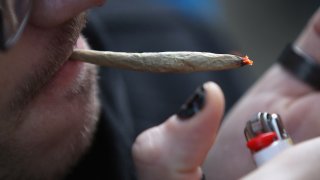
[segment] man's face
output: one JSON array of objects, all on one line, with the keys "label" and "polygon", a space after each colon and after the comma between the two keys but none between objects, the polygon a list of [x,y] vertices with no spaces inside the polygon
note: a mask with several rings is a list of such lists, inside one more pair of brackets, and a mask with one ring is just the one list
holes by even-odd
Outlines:
[{"label": "man's face", "polygon": [[[85,16],[82,12],[88,8],[103,3],[99,0],[35,0],[32,15],[21,38],[14,47],[5,53],[0,53],[0,162],[15,162],[11,164],[0,163],[0,179],[6,175],[5,169],[13,169],[22,174],[27,172],[32,176],[38,171],[49,174],[57,174],[55,166],[61,166],[59,171],[63,172],[64,167],[66,167],[83,152],[88,143],[97,119],[99,107],[96,96],[96,70],[94,66],[77,61],[73,61],[68,58],[74,48],[86,48],[85,41],[79,35],[85,23]],[[50,162],[51,168],[46,169],[44,164]]]}]

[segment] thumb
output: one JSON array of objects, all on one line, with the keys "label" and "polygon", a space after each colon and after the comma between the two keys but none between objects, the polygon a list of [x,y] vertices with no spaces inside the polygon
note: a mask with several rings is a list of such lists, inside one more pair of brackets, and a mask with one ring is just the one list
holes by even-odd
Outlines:
[{"label": "thumb", "polygon": [[177,114],[170,117],[167,121],[160,125],[147,130],[138,136],[133,146],[133,155],[139,178],[142,179],[200,179],[202,175],[200,167],[215,139],[216,133],[220,123],[224,108],[224,98],[221,90],[216,84],[209,82],[197,89],[194,93],[181,108]]}]

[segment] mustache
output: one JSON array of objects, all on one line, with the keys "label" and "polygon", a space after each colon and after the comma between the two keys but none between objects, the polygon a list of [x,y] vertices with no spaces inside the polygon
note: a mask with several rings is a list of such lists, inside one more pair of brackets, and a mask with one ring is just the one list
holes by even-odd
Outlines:
[{"label": "mustache", "polygon": [[41,91],[45,86],[51,80],[55,74],[63,65],[67,61],[73,50],[73,48],[77,41],[80,35],[81,31],[84,27],[86,23],[86,14],[84,13],[76,17],[75,17],[60,27],[59,31],[43,49],[43,56],[40,64],[39,60],[39,65],[35,66],[34,69],[30,70],[30,74],[26,76],[14,93],[13,98],[8,107],[9,116],[13,114],[19,119],[22,113],[25,108]]}]

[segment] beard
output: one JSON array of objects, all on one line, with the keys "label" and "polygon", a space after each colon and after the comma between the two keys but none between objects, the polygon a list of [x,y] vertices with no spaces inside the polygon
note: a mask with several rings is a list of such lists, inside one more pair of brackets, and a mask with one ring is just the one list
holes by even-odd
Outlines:
[{"label": "beard", "polygon": [[[51,111],[51,116],[53,116],[64,109],[54,105],[46,106],[41,110],[41,104],[36,101],[44,97],[40,94],[46,89],[46,86],[68,59],[86,21],[85,14],[81,14],[55,29],[50,37],[41,50],[41,55],[37,64],[34,68],[19,81],[6,107],[1,110],[1,114],[0,151],[0,179],[61,179],[66,173],[69,168],[73,166],[89,146],[98,116],[99,112],[99,104],[97,98],[96,68],[91,65],[86,66],[86,71],[82,72],[83,76],[78,86],[72,87],[65,92],[63,96],[66,100],[64,104],[70,103],[74,104],[72,108],[79,111],[82,115],[79,121],[74,120],[80,117],[73,118],[69,115],[57,115],[57,117],[44,116],[40,114],[45,111]],[[55,122],[67,122],[69,121],[75,123],[74,128],[65,128],[65,131],[59,130],[64,126],[59,126],[50,133],[50,127],[45,123]],[[22,132],[32,128],[32,126],[39,126],[34,132],[35,135],[21,137]],[[43,134],[39,133],[39,136],[49,136],[37,141],[32,140],[37,138],[36,131],[44,132],[40,129],[49,130]],[[27,31],[37,30],[39,28],[28,25]],[[56,129],[61,135],[53,133]],[[43,126],[37,124],[45,124]],[[53,143],[51,141],[58,141]]]},{"label": "beard", "polygon": [[[12,114],[16,115],[21,113],[24,109],[52,78],[55,74],[63,65],[71,54],[74,46],[79,36],[81,31],[84,27],[86,23],[86,18],[85,14],[81,14],[60,27],[55,34],[44,48],[41,58],[42,62],[37,65],[32,69],[30,74],[26,75],[21,81],[13,94],[8,107],[3,114],[7,114],[11,120]],[[36,27],[30,27],[31,32]],[[16,118],[17,120],[20,118]]]}]

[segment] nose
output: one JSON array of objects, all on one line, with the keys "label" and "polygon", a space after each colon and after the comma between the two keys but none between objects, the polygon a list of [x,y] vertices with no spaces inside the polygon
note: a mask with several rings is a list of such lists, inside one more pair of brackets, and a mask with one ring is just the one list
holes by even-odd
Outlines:
[{"label": "nose", "polygon": [[95,6],[99,6],[103,4],[106,0],[34,0],[32,14],[29,22],[38,27],[45,27],[43,28],[53,27],[63,23],[69,20],[75,16],[88,9]]}]

